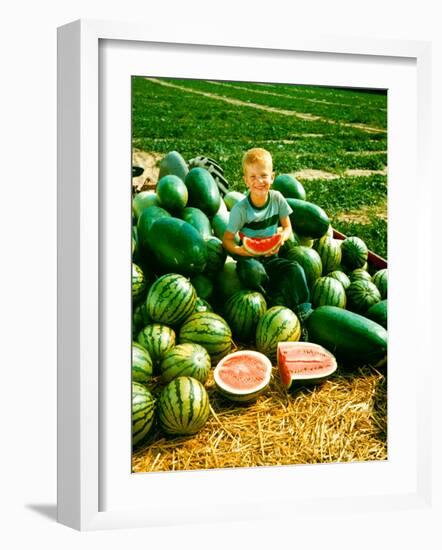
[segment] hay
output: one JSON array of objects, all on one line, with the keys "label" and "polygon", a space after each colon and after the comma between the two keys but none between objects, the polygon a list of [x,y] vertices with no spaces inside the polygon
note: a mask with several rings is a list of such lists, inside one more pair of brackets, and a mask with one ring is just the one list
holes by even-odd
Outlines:
[{"label": "hay", "polygon": [[197,435],[186,437],[167,438],[156,428],[147,445],[133,453],[132,467],[134,472],[145,472],[301,464],[381,460],[387,459],[387,389],[385,368],[379,369],[364,367],[352,373],[339,372],[320,385],[310,389],[302,388],[289,395],[280,383],[278,370],[274,367],[272,380],[267,392],[261,395],[256,402],[248,405],[233,404],[217,394],[212,376],[206,385],[211,403],[211,413],[206,424]]}]

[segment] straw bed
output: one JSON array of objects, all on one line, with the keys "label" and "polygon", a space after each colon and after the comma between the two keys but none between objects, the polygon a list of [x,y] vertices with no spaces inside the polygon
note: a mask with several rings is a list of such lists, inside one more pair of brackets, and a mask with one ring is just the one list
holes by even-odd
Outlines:
[{"label": "straw bed", "polygon": [[273,369],[272,380],[268,389],[252,404],[234,404],[217,394],[212,376],[206,385],[210,397],[211,413],[207,422],[200,432],[192,436],[167,438],[156,428],[148,443],[134,454],[132,462],[134,472],[145,472],[301,464],[381,460],[387,459],[387,386],[383,368],[378,370],[368,367],[363,367],[351,373],[336,374],[320,385],[310,389],[302,388],[293,393],[288,394],[281,384],[277,368]]}]

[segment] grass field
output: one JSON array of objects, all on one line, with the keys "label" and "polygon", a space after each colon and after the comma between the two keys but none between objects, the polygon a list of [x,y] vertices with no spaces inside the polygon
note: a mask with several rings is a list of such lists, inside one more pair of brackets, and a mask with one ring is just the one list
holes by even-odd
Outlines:
[{"label": "grass field", "polygon": [[356,235],[364,239],[371,250],[387,259],[387,94],[367,91],[318,87],[235,82],[221,82],[133,77],[133,149],[162,155],[172,150],[178,150],[187,160],[198,155],[206,155],[215,159],[221,164],[232,189],[245,190],[241,175],[241,158],[246,149],[253,147],[264,147],[272,153],[275,173],[293,173],[305,187],[308,200],[321,206],[330,217],[335,228],[348,235]]}]

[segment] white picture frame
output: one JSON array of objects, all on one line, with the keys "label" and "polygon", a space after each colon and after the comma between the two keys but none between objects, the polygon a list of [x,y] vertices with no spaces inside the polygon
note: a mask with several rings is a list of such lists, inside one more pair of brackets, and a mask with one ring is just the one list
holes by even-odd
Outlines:
[{"label": "white picture frame", "polygon": [[[127,81],[103,102],[101,87],[136,69],[126,67],[132,51],[143,49],[160,65],[168,57],[198,53],[203,61],[185,76],[208,74],[209,63],[215,51],[228,56],[232,62],[246,54],[257,59],[269,57],[288,67],[295,53],[326,64],[334,61],[369,65],[371,59],[385,66],[385,79],[393,66],[418,86],[407,99],[416,111],[416,121],[410,120],[411,136],[397,136],[409,162],[406,170],[398,161],[398,151],[389,148],[389,178],[411,183],[407,170],[418,170],[421,201],[417,207],[412,196],[402,196],[400,206],[394,190],[389,202],[389,217],[417,208],[417,231],[409,240],[419,246],[420,268],[404,282],[430,288],[432,284],[428,241],[418,237],[429,234],[431,190],[428,171],[430,103],[429,90],[431,46],[428,42],[360,39],[340,36],[314,39],[300,35],[268,43],[224,39],[191,41],[184,31],[170,38],[136,24],[96,21],[77,21],[59,28],[58,35],[58,522],[80,530],[133,527],[212,521],[215,510],[220,521],[269,517],[266,503],[284,502],[301,514],[318,513],[339,502],[340,513],[346,514],[357,504],[361,511],[429,508],[431,500],[431,439],[427,420],[431,415],[431,404],[423,388],[429,384],[431,360],[421,366],[420,376],[411,383],[394,376],[394,361],[405,360],[404,372],[424,345],[431,350],[432,336],[428,303],[420,292],[413,310],[419,312],[421,340],[413,351],[402,352],[396,344],[391,348],[393,396],[389,401],[389,431],[391,435],[388,464],[350,465],[320,465],[312,467],[281,468],[132,475],[124,465],[130,449],[130,415],[115,420],[116,431],[127,429],[120,450],[106,440],[106,418],[110,415],[109,396],[115,397],[116,382],[105,384],[104,363],[119,358],[129,364],[128,330],[116,351],[111,336],[119,327],[108,320],[128,316],[123,301],[129,296],[130,281],[122,268],[109,280],[105,267],[116,261],[103,242],[103,230],[112,231],[122,258],[130,265],[130,243],[125,241],[125,197],[102,188],[108,177],[126,177],[130,183],[130,144],[127,140],[128,117],[119,122],[123,139],[103,144],[103,124],[114,124],[106,119],[109,103],[127,93]],[[191,485],[208,488],[207,480],[221,488],[228,482],[244,489],[228,507],[228,493],[210,507],[195,503],[184,510],[170,504],[171,493],[188,490]],[[414,403],[402,413],[414,430],[409,442],[396,431],[400,400],[405,397]],[[142,506],[132,496],[141,483],[155,495],[155,505]],[[403,319],[392,324],[392,344],[408,337]],[[382,483],[360,491],[354,489],[367,476],[392,481],[382,489]],[[109,156],[123,158],[111,175],[102,157],[104,148]],[[391,236],[393,272],[404,263]],[[109,304],[109,292],[123,284],[119,305]],[[300,495],[283,493],[281,488],[296,482]],[[126,411],[130,378],[128,374],[125,398],[114,409]],[[400,290],[389,299],[392,311],[400,306]],[[322,84],[336,84],[336,78],[324,73]],[[103,326],[107,323],[108,341],[103,345]],[[261,488],[259,495],[254,489],[258,475]],[[342,475],[348,478],[346,487],[342,490]],[[262,80],[271,79],[266,68]],[[110,212],[115,223],[109,226]],[[395,116],[401,116],[400,105]]]}]

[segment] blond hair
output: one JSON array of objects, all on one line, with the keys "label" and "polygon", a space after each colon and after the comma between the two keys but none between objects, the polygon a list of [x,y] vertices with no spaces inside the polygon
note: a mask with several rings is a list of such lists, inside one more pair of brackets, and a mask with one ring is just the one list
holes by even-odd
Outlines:
[{"label": "blond hair", "polygon": [[270,164],[271,169],[273,169],[272,157],[270,153],[266,150],[262,148],[252,148],[245,153],[242,160],[242,164],[243,172],[245,171],[245,166],[256,163],[266,163]]}]

